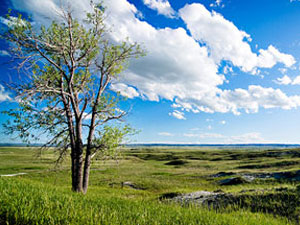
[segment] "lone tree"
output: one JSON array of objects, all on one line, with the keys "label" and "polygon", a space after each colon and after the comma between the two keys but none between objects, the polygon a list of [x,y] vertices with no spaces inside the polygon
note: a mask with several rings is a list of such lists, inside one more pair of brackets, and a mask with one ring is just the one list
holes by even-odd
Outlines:
[{"label": "lone tree", "polygon": [[126,114],[118,108],[120,97],[109,90],[109,84],[125,69],[129,59],[144,55],[143,51],[137,43],[124,42],[118,45],[109,40],[108,32],[104,24],[104,10],[102,6],[92,4],[93,11],[87,14],[86,20],[80,21],[74,18],[71,10],[62,10],[59,21],[53,21],[48,28],[42,26],[38,29],[34,28],[32,24],[21,16],[17,17],[7,16],[9,21],[7,29],[2,33],[1,38],[6,40],[10,44],[12,57],[18,62],[18,67],[26,76],[22,81],[11,84],[7,84],[15,94],[20,106],[16,109],[4,112],[13,118],[13,122],[8,122],[4,125],[9,133],[18,132],[25,141],[39,139],[42,135],[50,138],[45,147],[56,146],[60,153],[58,162],[71,150],[71,162],[72,186],[73,191],[86,193],[88,188],[89,175],[92,158],[100,154],[111,154],[120,144],[124,135],[128,133],[130,129],[126,126],[117,126],[112,124],[111,120],[118,120]]}]

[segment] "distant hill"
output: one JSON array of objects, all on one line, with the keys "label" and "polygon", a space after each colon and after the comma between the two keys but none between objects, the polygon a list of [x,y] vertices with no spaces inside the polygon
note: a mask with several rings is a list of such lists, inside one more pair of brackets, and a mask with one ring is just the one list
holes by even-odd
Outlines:
[{"label": "distant hill", "polygon": [[[258,147],[265,148],[296,148],[300,148],[300,144],[275,144],[277,143],[269,144],[250,143],[248,144],[169,144],[159,143],[147,144],[140,143],[136,144],[127,144],[124,146],[131,147],[213,147],[226,148],[230,147],[237,148],[248,148],[255,147],[260,148]],[[0,143],[0,147],[40,147],[44,144],[42,143],[27,144],[21,143]]]},{"label": "distant hill", "polygon": [[275,144],[277,143],[269,144],[250,143],[248,144],[162,144],[158,143],[150,144],[144,144],[140,143],[142,144],[128,144],[125,146],[133,146],[131,147],[138,146],[145,146],[152,147],[150,146],[156,147],[154,146],[160,147],[158,146],[173,147],[266,147],[281,148],[285,148],[296,147],[294,148],[300,147],[300,144]]},{"label": "distant hill", "polygon": [[44,144],[38,143],[32,144],[16,143],[0,143],[0,147],[40,147]]}]

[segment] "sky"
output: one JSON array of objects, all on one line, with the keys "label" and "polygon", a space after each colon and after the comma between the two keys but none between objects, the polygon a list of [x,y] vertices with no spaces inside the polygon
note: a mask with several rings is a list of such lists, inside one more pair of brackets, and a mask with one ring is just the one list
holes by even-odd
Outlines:
[{"label": "sky", "polygon": [[[128,69],[120,74],[119,78],[112,83],[110,89],[129,98],[125,104],[131,106],[131,111],[125,120],[140,132],[131,139],[131,143],[217,144],[264,143],[300,143],[300,1],[296,0],[173,0],[103,0],[106,10],[106,25],[111,31],[110,38],[117,42],[126,40],[140,43],[147,53],[145,57],[131,60]],[[33,24],[37,27],[42,24],[47,25],[56,18],[56,11],[59,7],[59,0],[3,0],[0,9],[0,26],[6,26],[4,17],[9,8],[31,17]],[[0,40],[0,81],[18,80],[22,74],[18,74],[6,62],[10,59],[8,44]],[[11,93],[0,84],[0,110],[18,107]],[[77,18],[82,20],[89,9],[89,0],[73,0],[69,2]],[[0,143],[17,141],[4,134],[2,125],[0,125]],[[1,115],[0,124],[12,118]]]}]

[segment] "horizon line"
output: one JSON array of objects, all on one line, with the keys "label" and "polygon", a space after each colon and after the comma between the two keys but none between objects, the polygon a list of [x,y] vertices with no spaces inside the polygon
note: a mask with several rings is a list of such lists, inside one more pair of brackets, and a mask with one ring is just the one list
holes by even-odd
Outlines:
[{"label": "horizon line", "polygon": [[[179,143],[173,142],[175,143],[153,142],[142,142],[138,143],[124,143],[121,145],[130,146],[140,146],[138,145],[145,146],[300,146],[300,143],[275,143],[277,142],[269,143]],[[41,146],[45,144],[46,143],[29,143],[31,144],[25,143],[14,143],[6,142],[1,143],[0,141],[0,147],[11,146]]]}]

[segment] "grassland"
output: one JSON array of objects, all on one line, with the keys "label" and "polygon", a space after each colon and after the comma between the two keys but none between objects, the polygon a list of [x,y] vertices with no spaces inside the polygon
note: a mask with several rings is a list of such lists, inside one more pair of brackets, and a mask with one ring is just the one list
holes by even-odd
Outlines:
[{"label": "grassland", "polygon": [[[278,149],[272,150],[256,148],[244,149],[180,148],[162,148],[158,147],[140,148],[125,148],[121,157],[116,160],[97,160],[93,163],[88,194],[84,195],[72,193],[68,159],[57,168],[54,164],[56,156],[54,151],[44,152],[41,157],[36,157],[37,149],[31,148],[1,147],[0,152],[0,175],[26,173],[25,175],[10,177],[0,176],[0,224],[205,224],[209,225],[226,224],[299,224],[300,204],[300,194],[299,181],[287,177],[283,179],[267,178],[257,178],[250,182],[244,182],[232,185],[220,185],[220,180],[232,177],[229,172],[237,176],[244,174],[270,174],[285,171],[291,178],[299,170],[300,154],[300,149]],[[232,194],[236,200],[234,204],[215,209],[194,205],[181,205],[172,201],[162,200],[162,196],[168,196],[174,194],[201,191],[216,191]],[[225,176],[211,176],[220,172],[226,172]],[[130,183],[132,187],[123,184]]]}]

